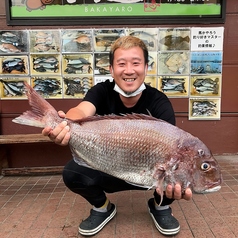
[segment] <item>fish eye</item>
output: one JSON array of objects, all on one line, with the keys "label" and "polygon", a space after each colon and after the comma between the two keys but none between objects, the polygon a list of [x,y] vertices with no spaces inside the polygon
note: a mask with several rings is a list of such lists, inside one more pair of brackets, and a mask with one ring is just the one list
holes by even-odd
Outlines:
[{"label": "fish eye", "polygon": [[205,162],[201,164],[201,169],[205,171],[209,169],[210,169],[210,164],[206,162]]}]

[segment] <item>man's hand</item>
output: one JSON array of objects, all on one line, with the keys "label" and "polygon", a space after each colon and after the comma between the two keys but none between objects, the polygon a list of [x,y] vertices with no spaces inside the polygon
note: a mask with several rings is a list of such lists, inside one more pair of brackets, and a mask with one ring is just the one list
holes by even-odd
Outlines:
[{"label": "man's hand", "polygon": [[165,192],[166,196],[167,197],[171,199],[179,200],[180,199],[190,200],[192,197],[192,192],[190,188],[187,188],[185,191],[185,193],[182,193],[180,184],[177,184],[173,187],[172,185],[168,185]]},{"label": "man's hand", "polygon": [[[44,136],[48,136],[51,140],[57,144],[64,146],[65,146],[68,144],[70,137],[70,130],[69,126],[68,126],[66,121],[63,121],[53,129],[49,127],[45,127],[42,131],[42,133]],[[65,113],[61,111],[58,112],[58,113],[60,117],[65,118]]]}]

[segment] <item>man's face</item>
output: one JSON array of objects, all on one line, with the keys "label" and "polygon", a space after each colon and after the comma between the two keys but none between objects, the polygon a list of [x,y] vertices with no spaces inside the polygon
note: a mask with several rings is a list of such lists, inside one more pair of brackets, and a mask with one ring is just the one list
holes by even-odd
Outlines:
[{"label": "man's face", "polygon": [[125,92],[133,92],[137,90],[141,85],[144,81],[147,71],[148,66],[145,63],[143,52],[143,50],[139,47],[133,47],[129,49],[125,49],[119,48],[115,50],[114,55],[113,65],[110,69],[111,74],[115,81],[118,86]]}]

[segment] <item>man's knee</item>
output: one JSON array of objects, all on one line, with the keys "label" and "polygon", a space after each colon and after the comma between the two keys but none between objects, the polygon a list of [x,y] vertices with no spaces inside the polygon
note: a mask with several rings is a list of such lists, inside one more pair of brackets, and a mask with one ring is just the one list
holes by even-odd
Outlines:
[{"label": "man's knee", "polygon": [[62,175],[63,180],[65,184],[68,188],[71,188],[74,182],[73,181],[75,180],[74,175],[71,171],[64,169]]},{"label": "man's knee", "polygon": [[66,186],[72,190],[77,189],[85,189],[85,188],[98,185],[100,180],[100,174],[98,171],[87,168],[82,166],[78,166],[76,163],[76,166],[74,168],[66,165],[63,171],[62,177],[63,175],[63,180]]}]

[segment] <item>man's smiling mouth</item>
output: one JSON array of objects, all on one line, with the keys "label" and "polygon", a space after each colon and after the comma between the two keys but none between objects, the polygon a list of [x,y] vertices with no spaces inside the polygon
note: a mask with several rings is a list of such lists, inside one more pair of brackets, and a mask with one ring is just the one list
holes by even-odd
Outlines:
[{"label": "man's smiling mouth", "polygon": [[132,82],[136,80],[133,78],[124,78],[123,80],[127,82]]}]

